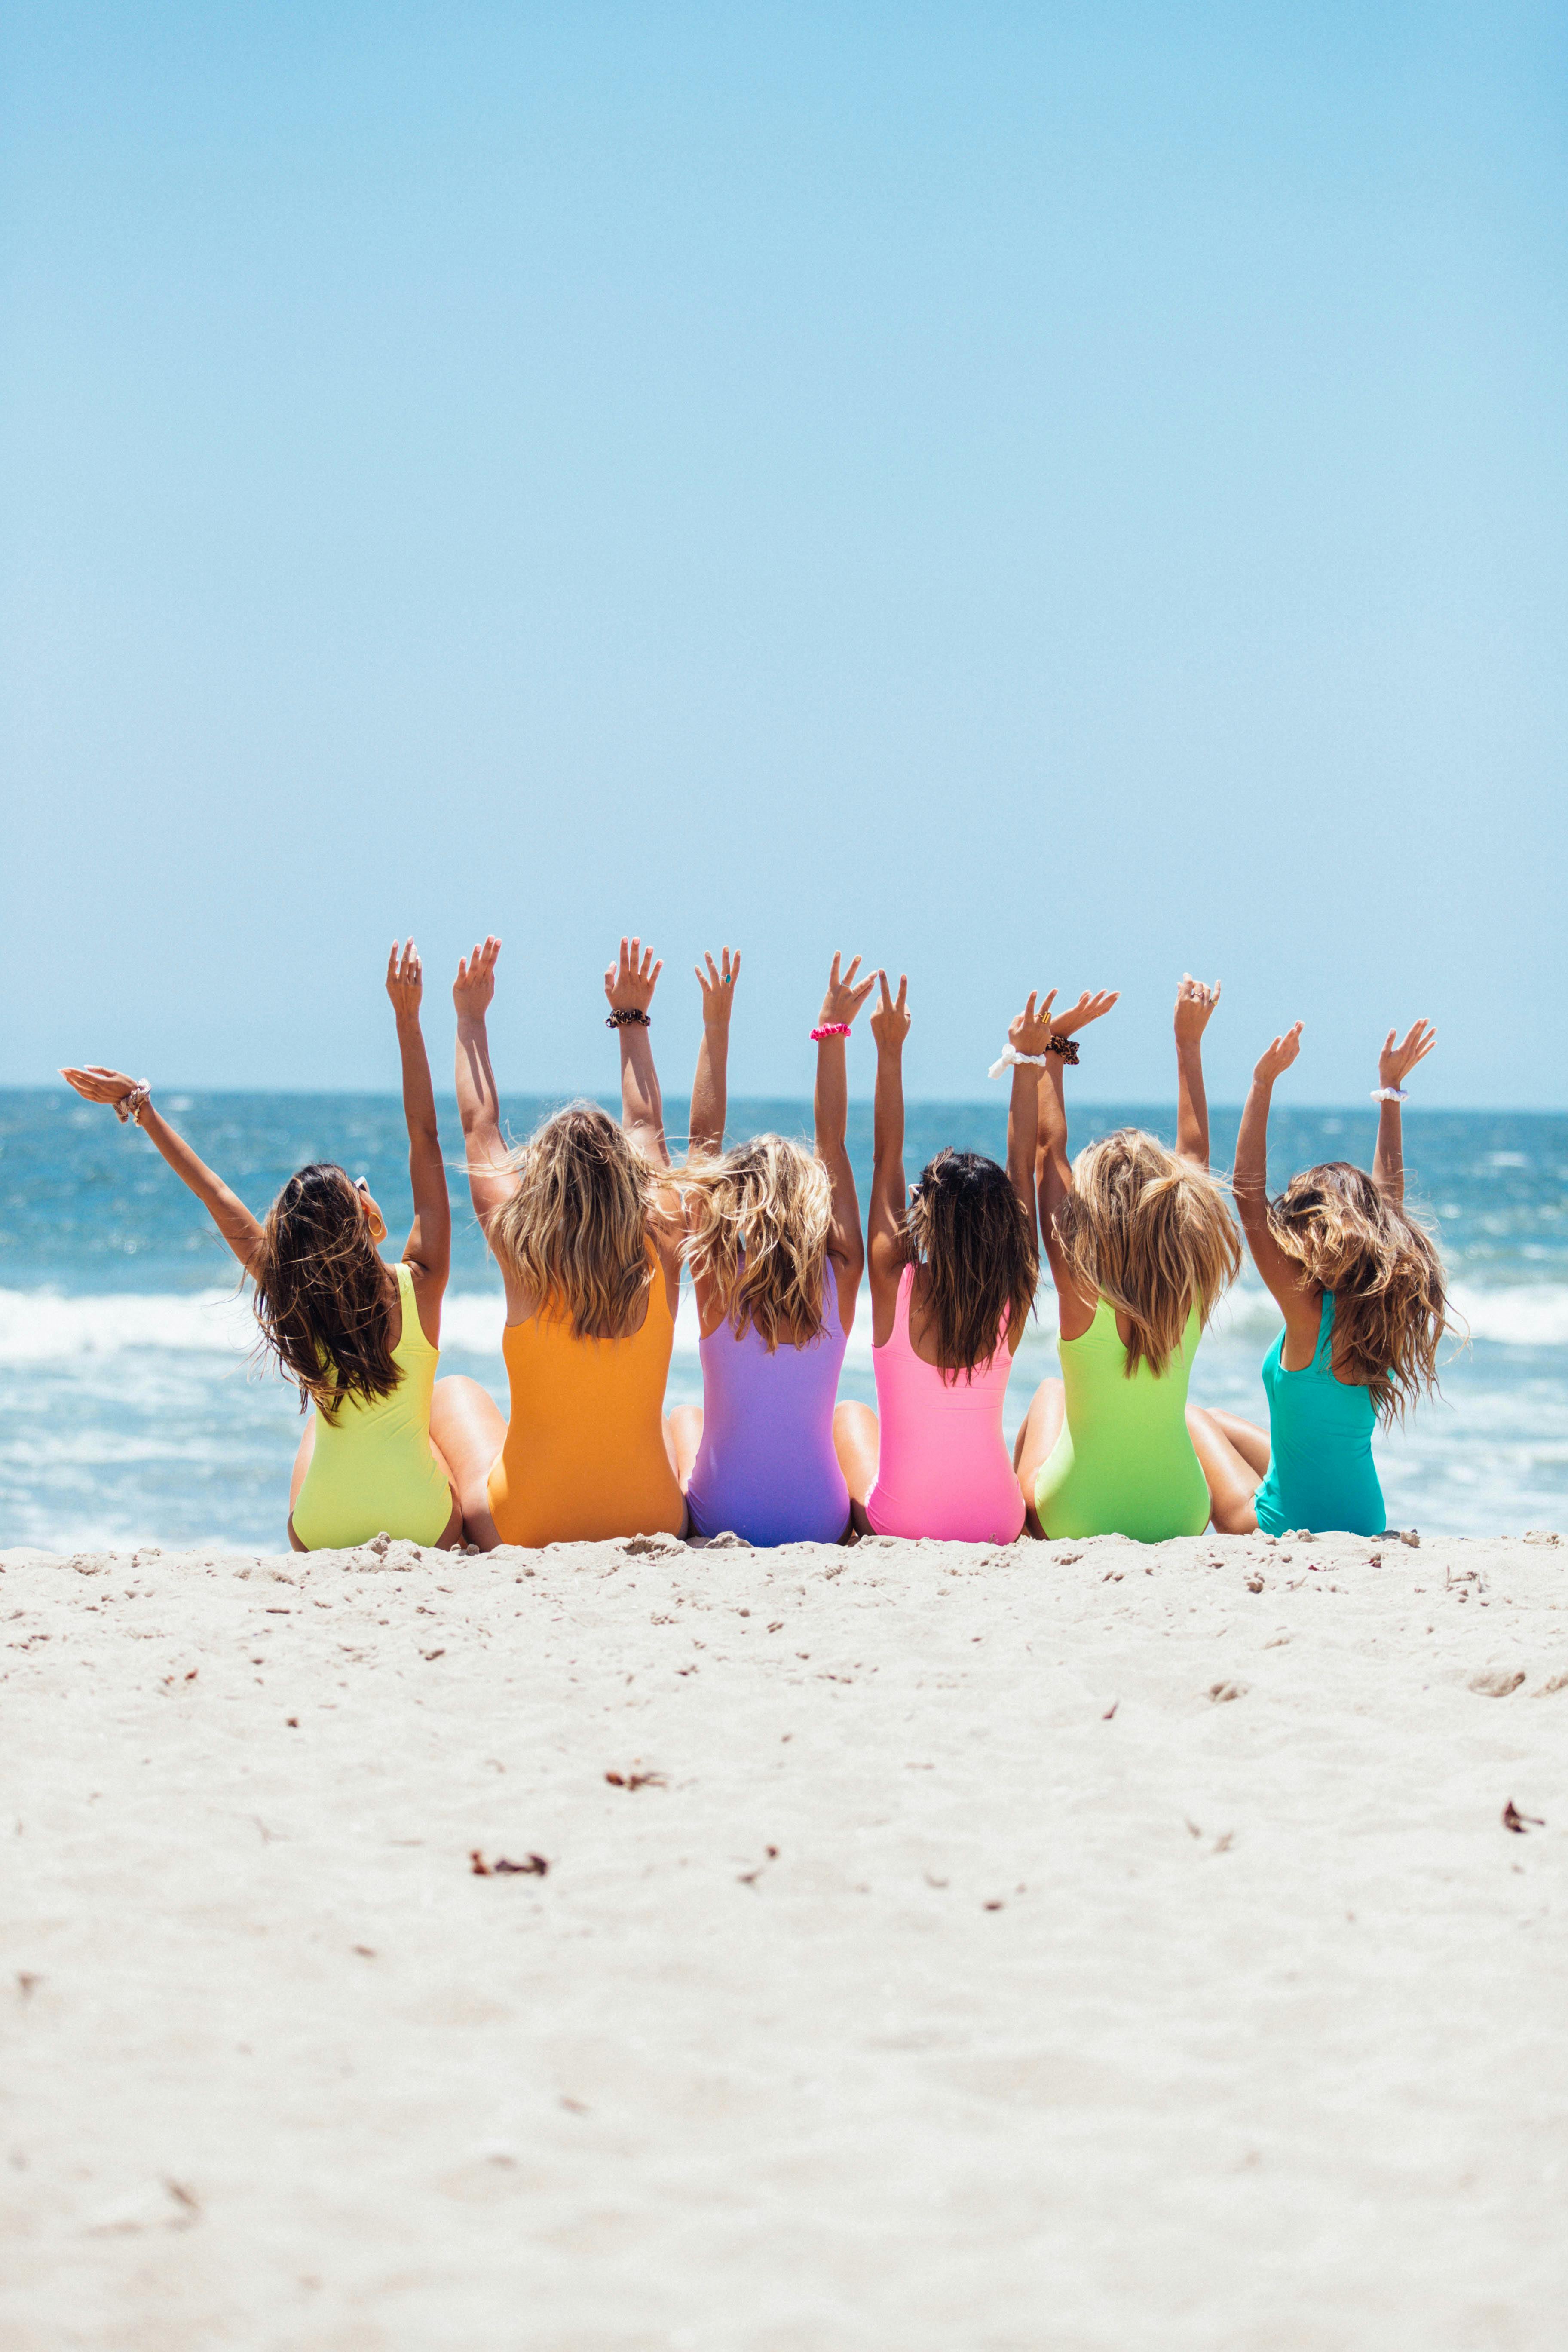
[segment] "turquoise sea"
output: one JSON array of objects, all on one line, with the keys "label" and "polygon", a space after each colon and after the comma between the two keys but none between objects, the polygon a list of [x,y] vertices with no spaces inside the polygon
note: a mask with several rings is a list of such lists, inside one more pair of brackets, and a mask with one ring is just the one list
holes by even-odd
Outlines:
[{"label": "turquoise sea", "polygon": [[[254,1323],[212,1224],[141,1136],[59,1089],[0,1090],[0,1543],[72,1549],[142,1540],[279,1548],[300,1419],[293,1393],[254,1357]],[[1433,1531],[1483,1534],[1568,1524],[1568,1116],[1414,1111],[1405,1128],[1412,1197],[1436,1225],[1469,1341],[1447,1349],[1442,1396],[1378,1445],[1391,1521]],[[405,1133],[397,1099],[366,1095],[195,1093],[162,1097],[161,1108],[259,1213],[294,1166],[327,1157],[369,1177],[399,1240],[408,1214]],[[442,1335],[444,1368],[475,1374],[504,1402],[501,1292],[454,1172],[455,1256]],[[1259,1366],[1278,1324],[1277,1311],[1248,1272],[1202,1346],[1192,1395],[1265,1420]],[[1370,1161],[1375,1118],[1367,1105],[1277,1114],[1272,1174],[1331,1156]],[[1001,1087],[993,1103],[911,1105],[907,1128],[910,1174],[944,1142],[1002,1154],[1005,1115]],[[1050,1297],[1016,1358],[1009,1396],[1009,1430],[1056,1359]],[[1072,1143],[1133,1121],[1172,1137],[1170,1107],[1078,1105]],[[809,1134],[809,1105],[797,1101],[733,1103],[731,1138],[766,1127]],[[678,1328],[670,1400],[700,1399],[695,1328],[688,1312]],[[873,1399],[868,1316],[862,1299],[842,1392]],[[869,1105],[851,1110],[851,1142],[864,1196],[871,1149]],[[1228,1165],[1237,1113],[1214,1112],[1215,1164]],[[508,1116],[520,1137],[552,1104],[512,1098]],[[442,1114],[453,1162],[460,1157],[455,1108]]]}]

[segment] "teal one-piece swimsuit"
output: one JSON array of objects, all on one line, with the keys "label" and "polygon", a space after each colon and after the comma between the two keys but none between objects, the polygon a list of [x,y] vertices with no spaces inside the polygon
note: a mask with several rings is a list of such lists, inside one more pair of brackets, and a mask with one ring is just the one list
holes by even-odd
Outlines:
[{"label": "teal one-piece swimsuit", "polygon": [[1377,1417],[1369,1388],[1339,1381],[1331,1366],[1334,1298],[1324,1292],[1317,1345],[1310,1365],[1295,1371],[1283,1368],[1283,1330],[1265,1360],[1262,1373],[1270,1415],[1270,1464],[1253,1500],[1259,1529],[1274,1537],[1298,1528],[1318,1533],[1342,1531],[1366,1536],[1381,1534],[1386,1527],[1384,1503],[1371,1448]]}]

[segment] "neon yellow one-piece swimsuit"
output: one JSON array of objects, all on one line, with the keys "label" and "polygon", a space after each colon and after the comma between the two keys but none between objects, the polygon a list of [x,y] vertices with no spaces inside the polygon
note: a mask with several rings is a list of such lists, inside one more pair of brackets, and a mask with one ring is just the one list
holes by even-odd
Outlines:
[{"label": "neon yellow one-piece swimsuit", "polygon": [[1185,1412],[1191,1367],[1202,1331],[1195,1307],[1190,1313],[1179,1348],[1157,1377],[1144,1358],[1130,1379],[1113,1308],[1101,1298],[1089,1329],[1078,1339],[1058,1343],[1066,1395],[1066,1416],[1060,1436],[1036,1480],[1036,1507],[1047,1537],[1087,1537],[1115,1532],[1146,1543],[1203,1533],[1211,1514],[1208,1487],[1186,1427]]},{"label": "neon yellow one-piece swimsuit", "polygon": [[339,1404],[334,1423],[318,1411],[313,1456],[293,1511],[294,1534],[308,1549],[350,1548],[384,1532],[427,1546],[438,1542],[453,1510],[450,1487],[430,1448],[430,1410],[438,1351],[426,1338],[420,1324],[411,1270],[401,1261],[395,1267],[402,1308],[402,1332],[392,1357],[401,1377],[392,1392],[369,1402],[352,1396]]}]

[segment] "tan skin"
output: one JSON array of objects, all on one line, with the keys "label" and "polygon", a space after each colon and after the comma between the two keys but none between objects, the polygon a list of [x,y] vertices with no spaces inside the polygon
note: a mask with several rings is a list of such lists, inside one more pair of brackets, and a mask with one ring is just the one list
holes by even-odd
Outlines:
[{"label": "tan skin", "polygon": [[[880,997],[870,1022],[878,1054],[874,1117],[873,1188],[868,1213],[868,1263],[870,1278],[874,1347],[885,1346],[892,1336],[905,1259],[903,1232],[909,1197],[904,1163],[903,1048],[911,1024],[904,975],[894,997],[884,971],[876,973]],[[876,1412],[857,1401],[845,1401],[835,1409],[834,1443],[851,1497],[853,1524],[858,1533],[869,1532],[864,1504],[877,1476],[880,1430]],[[1033,1159],[1041,1071],[1037,1064],[1015,1064],[1008,1121],[1007,1174],[1034,1229],[1036,1212]],[[1044,1055],[1051,1030],[1055,992],[1033,992],[1008,1028],[1008,1042],[1018,1054]],[[924,1268],[915,1268],[908,1316],[910,1344],[919,1359],[935,1367],[940,1354],[928,1303],[929,1282]],[[1008,1354],[1015,1356],[1023,1336],[1022,1318],[1007,1333]]]},{"label": "tan skin", "polygon": [[[488,1045],[487,1021],[501,941],[491,936],[460,961],[452,993],[457,1015],[456,1085],[473,1208],[487,1235],[492,1218],[520,1185],[500,1126],[499,1097]],[[440,1383],[431,1426],[453,1466],[468,1541],[488,1551],[501,1541],[489,1507],[489,1475],[507,1439],[507,1421],[486,1389],[460,1375]],[[642,1157],[657,1169],[671,1167],[648,1027],[640,1024],[618,1027],[623,1129]],[[618,961],[605,972],[605,997],[612,1010],[648,1010],[662,966],[637,938],[620,941]],[[673,1184],[660,1191],[648,1227],[671,1315],[678,1309],[683,1230],[679,1195]],[[502,1266],[509,1328],[530,1320],[542,1304]],[[672,1469],[678,1458],[667,1419],[663,1433]]]},{"label": "tan skin", "polygon": [[[420,1024],[422,977],[418,953],[412,939],[404,949],[394,941],[384,981],[395,1018],[410,1151],[409,1169],[416,1213],[402,1257],[410,1268],[421,1329],[432,1346],[439,1346],[441,1304],[449,1272],[450,1213],[431,1082]],[[207,1209],[228,1247],[252,1278],[262,1237],[262,1224],[149,1102],[139,1123],[167,1163]],[[133,1092],[134,1081],[119,1072],[95,1066],[62,1070],[61,1075],[84,1099],[113,1105]],[[292,1549],[306,1550],[294,1530],[292,1514],[313,1454],[317,1418],[312,1411],[298,1450],[291,1477],[287,1530]],[[375,1244],[385,1241],[388,1228],[363,1179],[350,1189]],[[453,1489],[453,1509],[439,1547],[449,1549],[462,1540],[462,1522],[452,1472],[439,1446],[432,1441],[432,1453]],[[402,1337],[402,1295],[390,1266],[384,1272],[389,1344],[395,1349]]]},{"label": "tan skin", "polygon": [[[1316,1356],[1321,1313],[1322,1286],[1304,1280],[1300,1267],[1279,1245],[1268,1225],[1268,1130],[1274,1085],[1299,1057],[1303,1025],[1300,1021],[1268,1046],[1256,1066],[1238,1135],[1233,1189],[1246,1241],[1259,1275],[1282,1311],[1285,1326],[1281,1361],[1287,1371],[1305,1370]],[[1196,1417],[1210,1423],[1214,1434],[1207,1452],[1198,1449],[1211,1489],[1214,1526],[1225,1533],[1250,1533],[1257,1529],[1255,1494],[1269,1465],[1268,1433],[1239,1417],[1210,1411]],[[1404,1175],[1401,1105],[1382,1101],[1373,1175],[1379,1191],[1393,1208],[1404,1206]],[[1391,1028],[1379,1058],[1379,1087],[1401,1088],[1409,1074],[1435,1047],[1436,1032],[1424,1018],[1414,1023],[1401,1041]]]},{"label": "tan skin", "polygon": [[[1072,1192],[1061,1062],[1053,1061],[1047,1086],[1041,1089],[1041,1123],[1037,1158],[1041,1225],[1058,1301],[1058,1326],[1062,1339],[1082,1338],[1091,1327],[1099,1301],[1078,1288],[1057,1236],[1056,1215]],[[1209,1163],[1209,1128],[1202,1058],[1203,1037],[1221,995],[1221,983],[1205,984],[1184,973],[1173,1010],[1173,1034],[1177,1063],[1177,1155],[1205,1170]],[[1059,1378],[1041,1382],[1016,1442],[1015,1463],[1026,1501],[1027,1528],[1032,1536],[1043,1536],[1034,1500],[1039,1470],[1054,1449],[1065,1420],[1065,1391]],[[1220,1423],[1230,1419],[1188,1408],[1188,1428],[1206,1476],[1226,1441]],[[1116,1002],[1115,994],[1092,998],[1086,1018],[1098,1017]],[[1126,1316],[1117,1313],[1118,1336],[1126,1346],[1131,1334]]]},{"label": "tan skin", "polygon": [[[828,1171],[832,1196],[827,1255],[834,1265],[839,1316],[846,1334],[851,1330],[865,1259],[857,1191],[846,1143],[847,1110],[847,1036],[819,1038],[814,1098],[815,1150]],[[729,1027],[741,958],[725,948],[718,967],[710,953],[696,976],[702,990],[704,1024],[690,1112],[691,1159],[722,1154],[727,1109],[727,1066]],[[876,974],[859,980],[859,956],[843,971],[841,953],[835,954],[816,1026],[852,1023],[876,984]],[[682,1492],[688,1487],[701,1440],[703,1415],[700,1406],[679,1406],[669,1417]],[[725,1319],[728,1304],[712,1279],[703,1275],[694,1284],[701,1335],[709,1338]],[[783,1344],[800,1345],[799,1334],[785,1330]]]}]

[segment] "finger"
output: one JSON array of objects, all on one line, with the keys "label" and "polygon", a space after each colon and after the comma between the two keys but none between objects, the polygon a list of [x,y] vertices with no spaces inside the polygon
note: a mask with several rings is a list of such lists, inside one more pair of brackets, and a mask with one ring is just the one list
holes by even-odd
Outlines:
[{"label": "finger", "polygon": [[1028,1025],[1033,1025],[1036,1020],[1037,995],[1035,991],[1031,991],[1027,998],[1024,1013],[1024,1020]]},{"label": "finger", "polygon": [[1046,993],[1040,1008],[1039,1018],[1047,1022],[1050,1017],[1058,992],[1053,988]]},{"label": "finger", "polygon": [[906,1011],[907,996],[907,975],[900,974],[896,1006],[897,1013],[902,1013]]},{"label": "finger", "polygon": [[662,970],[662,959],[654,962],[651,972],[647,975],[650,987],[656,986],[658,980]]},{"label": "finger", "polygon": [[[856,984],[861,959],[858,953],[852,960],[843,977],[844,984],[852,989]],[[836,954],[835,961],[835,971],[837,974],[839,959]]]},{"label": "finger", "polygon": [[1213,983],[1209,997],[1211,1008],[1217,1004],[1221,995],[1223,983],[1217,980]]},{"label": "finger", "polygon": [[886,971],[879,970],[876,976],[880,988],[880,1010],[889,1014],[893,1009],[893,1002],[889,992]]},{"label": "finger", "polygon": [[839,951],[835,951],[830,970],[829,987],[830,992],[835,992],[840,987],[840,974],[841,956]]},{"label": "finger", "polygon": [[742,961],[742,953],[738,949],[734,953],[731,968],[731,978],[732,983],[738,981]]}]

